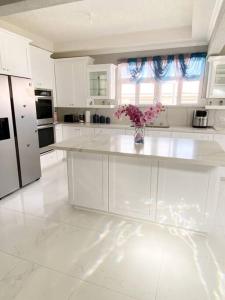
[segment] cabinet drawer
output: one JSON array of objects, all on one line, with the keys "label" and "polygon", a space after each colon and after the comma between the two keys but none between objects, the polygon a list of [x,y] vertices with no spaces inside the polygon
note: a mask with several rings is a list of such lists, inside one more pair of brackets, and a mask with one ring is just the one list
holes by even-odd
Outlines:
[{"label": "cabinet drawer", "polygon": [[123,129],[115,129],[107,128],[109,129],[101,128],[95,128],[95,135],[116,135],[125,134],[125,130]]},{"label": "cabinet drawer", "polygon": [[[145,129],[145,136],[152,137],[171,137],[171,132],[163,131],[156,130],[152,131],[147,129]],[[130,129],[128,129],[126,130],[126,134],[130,135],[134,135],[134,128]]]},{"label": "cabinet drawer", "polygon": [[203,140],[208,141],[213,140],[213,136],[212,134],[200,133],[195,133],[179,132],[173,132],[172,135],[172,137],[177,138],[188,138],[196,140]]},{"label": "cabinet drawer", "polygon": [[72,138],[77,136],[81,136],[81,129],[77,127],[63,125],[62,135],[63,139],[64,140]]}]

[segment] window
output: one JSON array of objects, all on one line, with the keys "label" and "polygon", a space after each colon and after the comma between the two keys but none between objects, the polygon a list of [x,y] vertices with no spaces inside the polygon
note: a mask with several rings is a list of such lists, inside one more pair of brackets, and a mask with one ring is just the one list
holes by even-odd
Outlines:
[{"label": "window", "polygon": [[160,87],[160,93],[159,91],[160,98],[159,98],[161,102],[165,105],[175,105],[177,101],[178,89],[178,81],[174,80],[173,81],[169,81],[161,82]]},{"label": "window", "polygon": [[132,78],[128,62],[121,63],[118,67],[118,94],[119,104],[129,104],[144,105],[153,104],[154,100],[157,100],[161,102],[165,105],[191,105],[199,103],[201,96],[204,68],[200,75],[198,67],[198,73],[193,80],[182,76],[181,71],[177,70],[178,58],[175,58],[169,66],[169,68],[165,71],[169,74],[165,80],[156,80],[154,74],[154,66],[151,60],[147,60],[142,71],[138,63],[136,73],[134,71],[134,77],[139,71],[138,79],[142,73],[142,78],[137,82]]}]

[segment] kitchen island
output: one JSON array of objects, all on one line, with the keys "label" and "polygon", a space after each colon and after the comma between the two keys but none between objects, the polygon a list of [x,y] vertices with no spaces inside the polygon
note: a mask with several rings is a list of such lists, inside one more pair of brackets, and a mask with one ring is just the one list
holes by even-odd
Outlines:
[{"label": "kitchen island", "polygon": [[146,137],[144,145],[134,145],[133,136],[125,135],[109,136],[80,136],[51,146],[54,149],[67,151],[69,197],[71,204],[77,207],[100,210],[109,213],[118,214],[130,217],[139,218],[159,223],[205,232],[209,230],[216,207],[219,181],[220,177],[219,168],[225,166],[225,153],[217,143],[212,141],[202,141],[190,139],[158,137]]}]

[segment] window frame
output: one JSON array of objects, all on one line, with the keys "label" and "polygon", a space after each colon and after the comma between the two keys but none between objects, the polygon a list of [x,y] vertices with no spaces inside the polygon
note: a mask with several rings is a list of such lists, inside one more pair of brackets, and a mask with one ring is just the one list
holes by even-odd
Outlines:
[{"label": "window frame", "polygon": [[[156,99],[160,99],[161,93],[161,82],[163,81],[158,81],[153,78],[147,77],[149,78],[145,78],[139,83],[131,82],[130,78],[122,78],[121,76],[121,72],[119,66],[118,67],[117,88],[117,101],[118,105],[125,105],[125,103],[121,103],[121,90],[122,84],[131,83],[135,84],[135,105],[139,106],[140,107],[146,107],[152,104],[154,104],[150,102],[149,104],[141,104],[139,103],[140,93],[140,83],[150,83],[154,83],[154,96],[153,103],[155,98]],[[182,99],[181,95],[182,95],[183,82],[186,80],[182,78],[177,78],[176,76],[172,77],[170,81],[177,81],[178,83],[176,104],[163,104],[164,106],[169,107],[200,107],[204,105],[203,91],[205,79],[206,69],[205,70],[199,81],[199,92],[197,98],[197,102],[188,104],[189,103],[182,103],[181,99]]]}]

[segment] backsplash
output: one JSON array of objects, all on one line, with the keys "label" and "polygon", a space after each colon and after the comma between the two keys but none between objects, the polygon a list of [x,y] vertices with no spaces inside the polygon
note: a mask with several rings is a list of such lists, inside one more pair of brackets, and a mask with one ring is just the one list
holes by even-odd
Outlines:
[{"label": "backsplash", "polygon": [[[193,107],[167,107],[164,112],[161,113],[160,117],[156,120],[155,124],[160,124],[174,126],[192,126],[192,118],[193,112],[195,108]],[[65,114],[83,114],[87,110],[91,111],[91,115],[97,114],[99,115],[103,115],[106,117],[110,117],[111,123],[116,124],[130,124],[129,120],[126,118],[119,120],[116,118],[114,116],[115,109],[109,108],[98,108],[100,109],[90,108],[87,109],[83,108],[57,108],[58,117],[58,121],[63,122]],[[209,115],[208,125],[210,126],[225,127],[225,110],[210,110]]]}]

